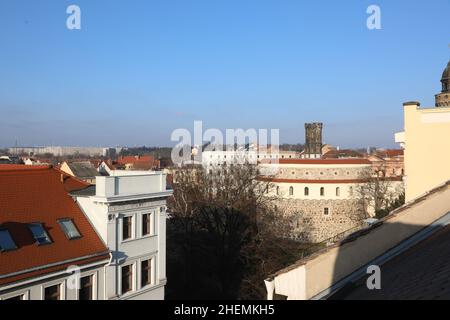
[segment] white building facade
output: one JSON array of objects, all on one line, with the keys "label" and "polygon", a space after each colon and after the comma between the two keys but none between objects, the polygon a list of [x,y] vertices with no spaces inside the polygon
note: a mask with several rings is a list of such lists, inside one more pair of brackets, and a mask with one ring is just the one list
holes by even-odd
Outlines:
[{"label": "white building facade", "polygon": [[[67,272],[69,269],[34,277],[2,286],[0,286],[0,300],[45,300],[49,299],[56,300],[106,300],[105,283],[106,279],[105,275],[108,259],[104,259],[96,262],[89,263],[84,265],[76,264],[76,261],[70,262],[79,269],[76,277],[74,273]],[[80,284],[75,284],[77,280]]]},{"label": "white building facade", "polygon": [[250,164],[257,164],[265,160],[270,160],[275,161],[281,159],[296,159],[300,158],[300,153],[295,151],[285,151],[277,150],[273,152],[270,150],[259,151],[250,149],[251,150],[226,150],[202,151],[202,164],[205,169],[212,169],[232,165],[249,163]]},{"label": "white building facade", "polygon": [[137,299],[141,300],[156,299],[164,299],[164,288],[166,280],[166,200],[173,192],[166,189],[166,175],[162,173],[136,172],[121,176],[97,177],[95,192],[74,194],[79,205],[86,215],[107,247],[111,250],[112,258],[105,270],[105,299]]}]

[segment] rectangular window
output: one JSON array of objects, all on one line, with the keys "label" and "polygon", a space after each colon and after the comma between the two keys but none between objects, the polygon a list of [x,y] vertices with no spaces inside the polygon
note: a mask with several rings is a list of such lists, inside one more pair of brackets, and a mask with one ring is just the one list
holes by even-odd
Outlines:
[{"label": "rectangular window", "polygon": [[121,289],[122,294],[123,294],[132,290],[132,282],[133,278],[132,265],[128,265],[123,267],[122,267],[121,271],[122,271],[121,277],[122,291]]},{"label": "rectangular window", "polygon": [[324,215],[328,215],[329,213],[329,208],[324,208]]},{"label": "rectangular window", "polygon": [[45,300],[61,300],[61,286],[62,285],[58,284],[56,285],[55,285],[48,287],[45,288],[45,296],[44,294]]},{"label": "rectangular window", "polygon": [[152,280],[152,269],[151,264],[152,266],[152,261],[153,260],[149,259],[141,262],[141,287],[144,287],[151,284]]},{"label": "rectangular window", "polygon": [[63,231],[69,240],[80,238],[81,236],[78,230],[75,226],[72,220],[68,219],[62,219],[58,221],[58,222],[63,230]]},{"label": "rectangular window", "polygon": [[131,238],[132,236],[132,217],[130,216],[123,218],[122,235],[122,240],[126,240]]},{"label": "rectangular window", "polygon": [[94,290],[93,281],[93,275],[88,275],[90,276],[81,277],[80,280],[79,296],[79,300],[93,300],[93,288]]},{"label": "rectangular window", "polygon": [[12,238],[8,230],[3,229],[1,230],[0,231],[0,251],[4,251],[13,250],[17,248],[17,247]]},{"label": "rectangular window", "polygon": [[152,223],[152,214],[148,213],[142,215],[142,235],[144,236],[152,234],[152,229],[151,231]]},{"label": "rectangular window", "polygon": [[24,297],[24,295],[17,295],[19,296],[15,296],[8,298],[2,300],[6,301],[17,301],[26,299]]},{"label": "rectangular window", "polygon": [[49,236],[41,223],[31,223],[33,224],[29,224],[29,228],[32,233],[34,238],[39,245],[48,244],[52,243],[52,242]]}]

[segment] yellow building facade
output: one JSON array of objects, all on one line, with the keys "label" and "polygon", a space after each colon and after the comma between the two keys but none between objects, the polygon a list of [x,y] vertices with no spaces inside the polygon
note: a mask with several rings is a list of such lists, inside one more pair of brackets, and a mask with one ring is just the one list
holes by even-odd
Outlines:
[{"label": "yellow building facade", "polygon": [[[396,142],[399,142],[405,149],[405,175],[406,201],[412,200],[422,195],[428,191],[450,180],[450,106],[443,106],[440,104],[433,108],[420,108],[420,102],[406,102],[404,105],[404,132],[396,133]],[[443,91],[440,95],[448,93],[448,75],[449,65],[444,71],[441,82],[443,82]]]}]

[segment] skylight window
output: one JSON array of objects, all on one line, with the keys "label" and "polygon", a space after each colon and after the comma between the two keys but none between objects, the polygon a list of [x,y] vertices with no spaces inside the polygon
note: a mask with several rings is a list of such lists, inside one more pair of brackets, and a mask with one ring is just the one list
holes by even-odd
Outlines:
[{"label": "skylight window", "polygon": [[68,219],[63,219],[58,221],[60,225],[68,239],[72,240],[73,239],[80,238],[81,236],[79,232],[75,226],[72,220]]},{"label": "skylight window", "polygon": [[38,223],[32,223],[34,224],[29,224],[29,228],[32,233],[34,238],[37,242],[39,245],[48,244],[52,243],[52,242],[49,236],[43,227],[42,224]]},{"label": "skylight window", "polygon": [[13,250],[17,248],[17,247],[12,238],[8,230],[3,230],[0,230],[0,251],[4,251]]}]

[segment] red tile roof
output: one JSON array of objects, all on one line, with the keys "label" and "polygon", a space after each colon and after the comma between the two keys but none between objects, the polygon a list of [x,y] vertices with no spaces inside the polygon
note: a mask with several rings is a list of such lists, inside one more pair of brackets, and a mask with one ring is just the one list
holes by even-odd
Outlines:
[{"label": "red tile roof", "polygon": [[120,164],[135,163],[139,163],[150,162],[156,160],[151,156],[122,156],[116,161]]},{"label": "red tile roof", "polygon": [[128,164],[132,164],[137,168],[150,170],[148,169],[160,167],[159,166],[159,160],[158,160],[151,156],[121,156],[117,161],[117,163],[123,165]]},{"label": "red tile roof", "polygon": [[404,154],[404,150],[402,149],[392,149],[388,150],[385,150],[377,152],[377,154],[383,157],[389,158],[393,157],[397,157],[405,155]]},{"label": "red tile roof", "polygon": [[[278,178],[264,177],[260,177],[259,180],[264,181],[268,181],[276,183],[292,183],[290,184],[300,183],[307,184],[305,183],[314,184],[333,184],[360,183],[364,183],[369,181],[366,179],[335,179],[337,180],[329,179],[322,179],[324,180],[316,179],[294,179]],[[383,178],[380,178],[380,180],[385,181],[402,181],[402,177],[387,177]]]},{"label": "red tile roof", "polygon": [[324,158],[361,158],[365,156],[361,153],[353,150],[347,149],[343,149],[345,150],[331,150],[324,154],[323,157]]},{"label": "red tile roof", "polygon": [[[84,214],[67,192],[86,188],[87,184],[49,166],[24,166],[0,165],[0,226],[9,230],[12,237],[18,248],[11,251],[0,252],[0,285],[47,273],[65,269],[69,260],[72,265],[80,264],[109,258],[108,250],[95,231]],[[27,223],[38,222],[42,223],[53,242],[51,244],[38,246],[28,228]],[[63,218],[71,218],[82,237],[74,240],[68,240],[57,220]],[[44,267],[50,264],[54,265],[51,267]]]},{"label": "red tile roof", "polygon": [[272,160],[264,160],[260,162],[263,163],[270,163],[277,164],[275,163],[284,164],[315,164],[320,165],[327,164],[344,165],[349,164],[347,165],[354,164],[372,164],[370,163],[372,162],[367,159],[361,158],[347,158],[343,159],[280,159],[276,161]]}]

